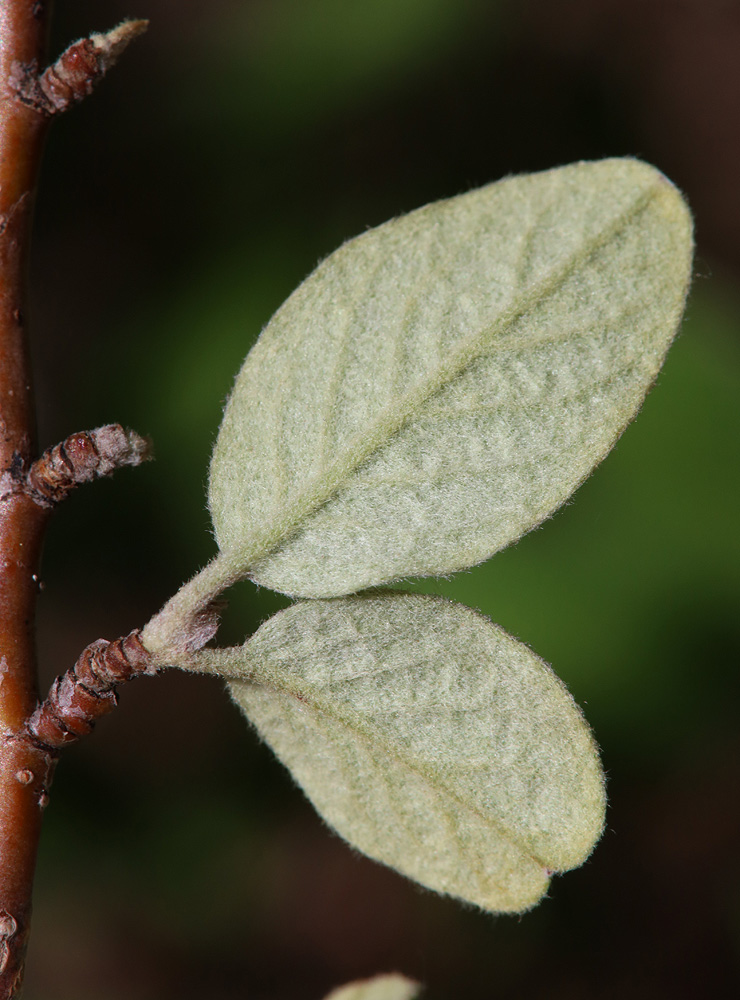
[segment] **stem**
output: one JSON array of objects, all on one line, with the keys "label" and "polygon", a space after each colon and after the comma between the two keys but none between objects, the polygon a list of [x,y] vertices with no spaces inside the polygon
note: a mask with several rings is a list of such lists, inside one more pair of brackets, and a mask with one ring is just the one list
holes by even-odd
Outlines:
[{"label": "stem", "polygon": [[148,623],[141,634],[141,641],[158,667],[180,664],[182,654],[197,651],[215,634],[217,623],[215,601],[225,590],[244,576],[244,562],[220,551],[203,569],[185,584],[180,589]]},{"label": "stem", "polygon": [[[18,737],[36,704],[36,676],[33,631],[38,565],[47,512],[24,493],[8,492],[0,489],[0,846],[0,998],[15,997],[20,987],[29,924],[33,877],[42,816],[54,759]],[[17,100],[9,85],[16,65],[42,64],[50,4],[35,4],[27,0],[2,0],[0,7],[0,476],[0,485],[5,486],[11,469],[29,464],[33,455],[35,433],[30,375],[25,334],[25,279],[33,199],[47,119]]]},{"label": "stem", "polygon": [[[110,427],[101,429],[102,439],[80,434],[68,440],[75,462],[63,447],[33,465],[36,449],[31,382],[25,327],[26,270],[34,193],[47,125],[51,118],[88,94],[130,41],[146,28],[146,22],[126,22],[105,35],[94,35],[71,45],[54,64],[42,73],[51,0],[0,0],[0,1000],[11,1000],[20,990],[30,917],[33,879],[41,822],[56,759],[55,745],[35,742],[27,727],[37,707],[34,625],[38,573],[43,534],[51,506],[76,484],[130,462],[125,447],[116,449]],[[62,719],[63,712],[41,716],[39,724]],[[79,696],[70,709],[78,711]]]}]

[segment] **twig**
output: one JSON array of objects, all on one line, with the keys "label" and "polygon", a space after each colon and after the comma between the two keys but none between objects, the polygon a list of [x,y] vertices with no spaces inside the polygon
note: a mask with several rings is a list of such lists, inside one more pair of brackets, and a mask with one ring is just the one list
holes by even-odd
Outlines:
[{"label": "twig", "polygon": [[[58,470],[53,454],[45,464],[34,466],[35,438],[31,382],[25,331],[25,277],[34,189],[49,118],[89,92],[128,41],[145,27],[140,21],[75,44],[50,69],[41,74],[50,4],[23,0],[0,0],[0,486],[0,644],[0,1000],[9,1000],[19,994],[29,928],[32,886],[41,821],[55,764],[55,755],[29,738],[28,726],[37,706],[33,629],[40,549],[51,504],[39,501],[44,489],[5,489],[9,481],[17,481],[19,470]],[[51,480],[42,476],[36,481],[47,486]]]}]

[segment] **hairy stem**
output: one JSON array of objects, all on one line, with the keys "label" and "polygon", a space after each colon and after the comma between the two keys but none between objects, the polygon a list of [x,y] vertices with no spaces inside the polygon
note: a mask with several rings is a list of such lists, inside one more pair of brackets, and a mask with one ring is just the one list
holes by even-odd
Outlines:
[{"label": "hairy stem", "polygon": [[245,575],[242,561],[223,553],[219,553],[205,567],[185,584],[144,628],[141,635],[142,642],[157,666],[179,665],[182,656],[198,650],[215,635],[218,624],[218,607],[216,602],[221,594]]}]

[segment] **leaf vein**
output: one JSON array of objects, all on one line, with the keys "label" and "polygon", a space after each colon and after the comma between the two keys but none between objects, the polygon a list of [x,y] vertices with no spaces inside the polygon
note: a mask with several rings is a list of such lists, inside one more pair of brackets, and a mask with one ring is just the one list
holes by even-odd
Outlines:
[{"label": "leaf vein", "polygon": [[423,404],[474,362],[484,349],[490,349],[490,342],[494,336],[521,318],[556,291],[581,264],[596,252],[646,208],[658,190],[657,183],[641,193],[626,210],[620,213],[572,255],[566,262],[532,287],[517,305],[504,311],[493,324],[463,340],[447,362],[403,396],[394,407],[389,407],[382,411],[370,426],[350,439],[347,446],[321,474],[315,477],[287,504],[276,520],[244,542],[240,555],[240,562],[244,571],[254,566],[296,533],[307,516],[322,506],[339,490],[350,474],[354,472],[394,436]]}]

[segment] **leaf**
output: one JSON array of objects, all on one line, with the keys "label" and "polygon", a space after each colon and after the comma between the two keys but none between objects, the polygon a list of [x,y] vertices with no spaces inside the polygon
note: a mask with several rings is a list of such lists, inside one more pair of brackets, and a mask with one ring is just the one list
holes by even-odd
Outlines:
[{"label": "leaf", "polygon": [[302,787],[325,820],[359,850],[435,890],[465,899],[489,911],[521,911],[535,904],[547,889],[550,873],[576,867],[588,856],[603,827],[604,782],[591,734],[575,703],[553,672],[526,647],[474,611],[438,597],[389,593],[298,603],[269,619],[241,649],[200,651],[192,667],[232,678],[231,695]]},{"label": "leaf", "polygon": [[413,1000],[418,995],[420,988],[419,984],[399,974],[389,974],[351,983],[332,991],[324,1000]]},{"label": "leaf", "polygon": [[348,242],[320,265],[275,314],[244,363],[225,413],[211,465],[210,505],[219,548],[258,583],[298,596],[333,596],[407,576],[442,574],[480,562],[542,521],[563,503],[614,444],[655,378],[680,318],[690,275],[691,216],[677,191],[657,170],[633,159],[578,164],[539,174],[515,177],[415,211]]}]

